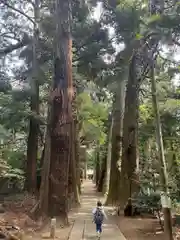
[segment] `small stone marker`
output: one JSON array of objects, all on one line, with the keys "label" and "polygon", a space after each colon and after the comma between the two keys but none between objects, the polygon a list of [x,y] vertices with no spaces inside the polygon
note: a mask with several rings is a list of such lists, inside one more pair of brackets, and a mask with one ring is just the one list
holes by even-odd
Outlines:
[{"label": "small stone marker", "polygon": [[51,220],[50,233],[50,238],[55,239],[56,225],[56,218],[52,218]]}]

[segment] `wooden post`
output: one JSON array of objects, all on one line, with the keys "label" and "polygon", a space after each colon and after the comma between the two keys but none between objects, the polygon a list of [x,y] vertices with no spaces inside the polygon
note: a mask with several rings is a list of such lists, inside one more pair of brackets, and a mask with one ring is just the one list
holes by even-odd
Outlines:
[{"label": "wooden post", "polygon": [[56,227],[56,218],[52,218],[51,221],[50,234],[50,238],[55,239]]}]

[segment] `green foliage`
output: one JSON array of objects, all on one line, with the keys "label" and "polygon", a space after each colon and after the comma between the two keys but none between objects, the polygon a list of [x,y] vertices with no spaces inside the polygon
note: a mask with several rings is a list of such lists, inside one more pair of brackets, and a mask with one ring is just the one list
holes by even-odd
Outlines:
[{"label": "green foliage", "polygon": [[25,157],[23,149],[22,150],[21,152],[18,148],[18,150],[13,150],[5,149],[3,152],[3,157],[12,168],[22,169],[22,168],[24,164],[23,164],[25,161]]},{"label": "green foliage", "polygon": [[159,211],[161,209],[160,194],[158,193],[151,193],[150,195],[146,195],[141,193],[133,197],[133,205],[137,207],[141,213],[146,212],[146,213],[149,212],[153,213],[153,211]]},{"label": "green foliage", "polygon": [[13,168],[5,161],[0,159],[0,175],[1,181],[3,178],[6,179],[4,178],[9,179],[15,179],[20,181],[24,181],[24,172],[21,170],[17,168]]},{"label": "green foliage", "polygon": [[9,133],[8,130],[5,129],[3,125],[0,124],[0,140],[7,140],[9,135],[11,134]]},{"label": "green foliage", "polygon": [[104,122],[107,118],[108,114],[108,110],[105,104],[93,101],[89,94],[84,92],[85,93],[82,93],[77,96],[78,116],[78,120],[80,124],[81,128],[80,129],[80,137],[85,137],[85,141],[94,144],[104,144],[106,138]]},{"label": "green foliage", "polygon": [[[157,77],[157,94],[159,102],[159,107],[161,116],[161,120],[163,136],[165,152],[165,156],[167,164],[170,191],[172,199],[173,198],[179,199],[179,161],[179,152],[177,147],[180,142],[179,127],[179,99],[177,99],[173,93],[178,90],[173,86],[171,79],[171,75],[168,75],[166,71],[158,73],[160,74]],[[148,188],[151,190],[159,190],[160,188],[159,178],[158,155],[155,143],[156,135],[154,119],[154,114],[152,109],[151,96],[150,94],[146,94],[146,97],[143,98],[143,104],[140,105],[140,126],[139,133],[140,153],[141,175],[141,186],[146,189]],[[144,89],[149,93],[149,88],[147,84]]]},{"label": "green foliage", "polygon": [[[177,198],[179,197],[180,181],[180,173],[179,169],[180,157],[179,145],[180,141],[179,115],[180,103],[180,89],[174,87],[173,80],[174,76],[179,73],[179,62],[172,59],[174,47],[179,46],[180,18],[180,4],[173,4],[165,9],[164,13],[150,16],[147,1],[134,0],[118,1],[111,0],[103,1],[84,1],[74,0],[72,9],[73,21],[72,27],[73,43],[73,76],[74,84],[77,90],[77,114],[81,144],[85,144],[92,150],[88,155],[88,166],[92,166],[96,160],[96,150],[100,148],[100,161],[105,157],[106,151],[108,126],[107,121],[112,105],[112,96],[117,90],[118,81],[128,78],[129,63],[135,49],[142,49],[145,36],[147,41],[154,40],[154,34],[160,42],[157,53],[157,64],[156,68],[157,92],[161,117],[163,137],[169,174],[170,183]],[[26,157],[26,146],[29,118],[34,118],[41,123],[42,139],[46,121],[47,104],[53,75],[53,49],[55,29],[53,20],[52,7],[50,1],[44,1],[41,7],[41,18],[39,24],[40,37],[38,47],[38,73],[37,80],[40,86],[40,112],[38,116],[30,111],[30,98],[32,93],[30,89],[32,78],[32,42],[7,57],[2,56],[0,64],[1,69],[0,76],[0,151],[1,157],[10,170],[9,174],[22,175],[16,170],[22,168]],[[159,166],[155,141],[156,137],[150,84],[147,77],[141,85],[142,91],[139,112],[140,116],[139,127],[140,176],[141,186],[147,188],[159,188]],[[26,17],[1,3],[2,10],[0,16],[0,58],[4,50],[13,44],[21,42],[25,38],[32,40],[33,26]],[[30,1],[12,0],[7,2],[15,7],[25,11],[25,6],[32,9]],[[102,14],[99,21],[90,16],[98,2],[102,3]],[[144,199],[142,195],[140,202],[148,205],[155,200],[149,196]],[[13,86],[17,79],[23,85],[15,90]],[[146,58],[137,64],[139,69]],[[164,54],[164,46],[169,54]],[[152,176],[156,176],[154,185]],[[20,64],[14,65],[15,61]],[[113,29],[112,34],[108,33]],[[124,46],[119,49],[119,45]],[[148,146],[147,153],[145,150]]]},{"label": "green foliage", "polygon": [[25,122],[26,118],[27,120],[29,115],[30,115],[30,111],[27,108],[27,104],[26,102],[22,102],[16,101],[10,93],[6,94],[1,93],[0,95],[0,99],[1,109],[2,113],[0,117],[0,122],[5,128],[10,129],[18,130],[23,129],[26,127]]},{"label": "green foliage", "polygon": [[95,165],[96,157],[96,150],[94,149],[89,149],[91,150],[87,151],[87,165],[88,169],[93,169]]}]

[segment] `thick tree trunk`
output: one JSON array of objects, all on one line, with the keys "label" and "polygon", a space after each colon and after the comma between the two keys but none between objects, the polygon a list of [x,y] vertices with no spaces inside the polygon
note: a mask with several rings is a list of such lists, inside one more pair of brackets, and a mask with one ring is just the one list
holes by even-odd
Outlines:
[{"label": "thick tree trunk", "polygon": [[120,176],[120,171],[119,167],[120,163],[121,151],[122,130],[123,117],[124,111],[124,101],[125,83],[126,82],[122,81],[119,86],[117,93],[115,94],[115,98],[113,108],[113,117],[112,134],[112,138],[111,159],[111,168],[110,172],[109,191],[107,196],[106,203],[107,205],[112,204],[112,205],[116,204],[119,198],[119,194]]},{"label": "thick tree trunk", "polygon": [[81,177],[80,177],[82,181],[85,177],[85,175],[86,169],[85,171],[86,163],[86,146],[85,145],[81,145],[80,148],[80,161],[81,173]]},{"label": "thick tree trunk", "polygon": [[76,149],[76,135],[75,130],[76,132],[75,123],[74,121],[73,123],[72,128],[73,134],[72,132],[73,140],[73,147],[72,152],[73,158],[72,156],[73,160],[72,166],[73,170],[73,184],[74,200],[75,204],[78,205],[80,204],[80,200],[78,186],[77,176],[78,178],[77,171],[77,162],[75,162],[79,159],[76,159],[76,151],[75,153]]},{"label": "thick tree trunk", "polygon": [[95,179],[96,187],[98,187],[98,185],[100,178],[100,159],[99,152],[97,149],[96,156],[96,169],[95,167],[96,175],[95,173],[96,177]]},{"label": "thick tree trunk", "polygon": [[39,211],[37,211],[36,215],[42,216],[43,215],[48,215],[49,209],[49,179],[50,165],[51,147],[51,133],[50,129],[51,111],[51,107],[49,106],[48,105],[47,124],[45,137],[44,150],[44,156],[42,164],[41,179],[40,191],[39,206]]},{"label": "thick tree trunk", "polygon": [[[36,171],[37,164],[38,142],[38,137],[39,127],[38,120],[36,119],[32,116],[30,120],[29,127],[29,132],[27,144],[27,154],[26,183],[26,187],[27,191],[32,193],[36,193],[37,180]],[[32,112],[36,115],[40,114],[39,113],[39,85],[37,77],[38,73],[38,62],[37,58],[38,52],[38,42],[39,40],[38,25],[40,10],[39,8],[40,2],[39,0],[35,0],[34,11],[34,19],[35,23],[34,28],[33,51],[32,69],[33,73],[33,77],[31,81],[31,99],[30,108]]]},{"label": "thick tree trunk", "polygon": [[40,164],[39,163],[40,169],[42,169],[43,165],[44,158],[45,150],[45,144],[44,144],[41,155]]},{"label": "thick tree trunk", "polygon": [[69,186],[68,184],[69,190],[70,199],[69,197],[70,202],[70,206],[71,208],[72,204],[76,204],[74,205],[76,206],[80,204],[79,191],[78,192],[77,176],[77,170],[76,161],[75,156],[76,158],[75,149],[75,141],[76,143],[75,135],[75,131],[74,122],[73,120],[71,132],[72,136],[71,147],[71,154],[69,168]]},{"label": "thick tree trunk", "polygon": [[98,183],[97,191],[100,192],[104,191],[103,190],[103,187],[105,180],[107,165],[107,159],[108,158],[104,157],[102,162],[101,167],[100,177]]},{"label": "thick tree trunk", "polygon": [[37,204],[34,208],[31,213],[33,218],[37,219],[41,216],[45,216],[48,215],[49,203],[49,178],[50,164],[51,140],[50,136],[51,132],[50,126],[51,112],[51,108],[52,107],[48,106],[47,123],[45,135],[45,139],[43,152],[44,152],[43,156],[41,173],[41,177],[39,193],[39,200]]},{"label": "thick tree trunk", "polygon": [[[27,156],[26,175],[26,180],[25,187],[27,191],[33,193],[31,194],[35,194],[36,193],[37,179],[36,169],[37,165],[37,161],[38,143],[38,128],[39,130],[38,124],[35,119],[31,119],[30,122],[29,127],[29,131],[27,147]],[[31,109],[32,111],[32,106]]]},{"label": "thick tree trunk", "polygon": [[87,179],[87,158],[85,158],[84,167],[84,178]]},{"label": "thick tree trunk", "polygon": [[164,236],[166,240],[173,240],[172,227],[171,211],[171,207],[169,203],[170,201],[168,185],[168,178],[166,166],[163,141],[161,125],[160,118],[158,103],[157,98],[157,93],[155,76],[154,71],[154,61],[151,68],[151,73],[152,93],[152,101],[154,109],[156,124],[156,134],[158,151],[159,155],[160,165],[160,172],[162,191],[162,204],[164,216]]},{"label": "thick tree trunk", "polygon": [[71,153],[71,144],[72,136],[71,132],[72,118],[72,97],[73,93],[72,76],[72,48],[71,25],[71,0],[56,0],[55,3],[56,29],[56,35],[54,71],[54,82],[52,96],[52,102],[53,100],[52,109],[51,136],[51,156],[50,173],[49,196],[49,212],[50,216],[61,216],[65,224],[69,223],[68,222],[68,200],[67,202],[68,194],[68,182],[69,164]]},{"label": "thick tree trunk", "polygon": [[112,133],[113,121],[112,116],[109,118],[110,122],[110,126],[108,140],[107,156],[107,158],[106,163],[107,161],[106,168],[107,166],[105,180],[104,189],[104,193],[107,194],[108,194],[109,188],[110,176],[111,162],[111,158],[112,142]]},{"label": "thick tree trunk", "polygon": [[75,151],[76,167],[76,180],[77,182],[76,181],[78,188],[80,194],[81,192],[81,188],[80,173],[80,148],[79,133],[79,129],[78,122],[76,121],[74,122],[75,126],[75,138],[74,136],[75,142]]},{"label": "thick tree trunk", "polygon": [[[73,172],[72,163],[73,165],[72,160],[73,162],[72,156],[72,152],[71,153],[71,154],[69,162],[69,166],[68,179],[68,196],[67,200],[68,204],[68,211],[70,210],[72,206],[73,198],[74,197],[73,194]],[[70,147],[70,151],[73,151],[72,150]]]},{"label": "thick tree trunk", "polygon": [[138,181],[137,177],[138,161],[137,143],[138,139],[137,139],[139,111],[139,95],[140,83],[136,73],[136,58],[135,54],[132,58],[129,68],[129,74],[126,93],[125,104],[125,108],[123,124],[123,128],[122,151],[121,175],[120,194],[120,201],[121,207],[124,207],[124,203],[125,205],[130,197],[131,198],[133,193],[138,190]]}]

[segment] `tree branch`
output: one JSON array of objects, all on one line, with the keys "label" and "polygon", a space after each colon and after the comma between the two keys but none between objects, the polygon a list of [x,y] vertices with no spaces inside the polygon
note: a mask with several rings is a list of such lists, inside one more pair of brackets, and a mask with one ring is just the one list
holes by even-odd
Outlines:
[{"label": "tree branch", "polygon": [[22,39],[22,41],[15,44],[12,44],[2,49],[0,49],[0,57],[4,56],[14,51],[15,50],[16,50],[25,46],[29,44],[31,41],[29,38],[26,37]]},{"label": "tree branch", "polygon": [[177,40],[173,39],[172,38],[172,42],[179,47],[180,47],[180,44]]},{"label": "tree branch", "polygon": [[33,23],[34,26],[35,23],[32,18],[22,11],[14,7],[9,4],[8,4],[6,0],[1,0],[2,3],[6,6],[14,11],[15,11],[27,18],[27,19]]}]

